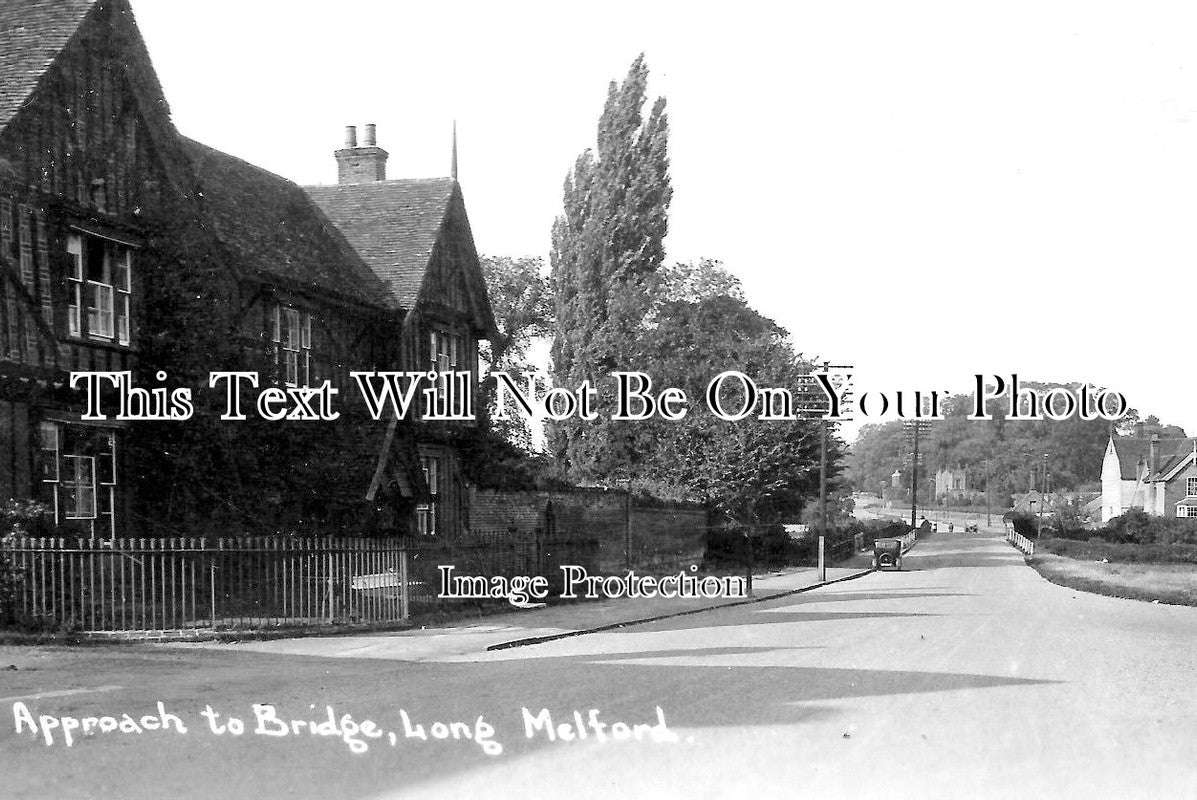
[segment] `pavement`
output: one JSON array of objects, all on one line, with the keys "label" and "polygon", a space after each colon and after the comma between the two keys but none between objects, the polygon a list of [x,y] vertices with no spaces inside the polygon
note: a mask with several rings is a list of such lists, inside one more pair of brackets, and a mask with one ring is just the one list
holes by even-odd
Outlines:
[{"label": "pavement", "polygon": [[[199,642],[176,645],[234,652],[250,652],[343,658],[370,658],[411,661],[467,661],[490,650],[563,638],[718,608],[762,601],[812,589],[821,584],[817,568],[790,568],[753,576],[753,598],[699,599],[660,598],[642,599],[613,599],[556,604],[489,616],[482,619],[398,632],[374,632],[361,635],[302,637],[232,643]],[[826,569],[826,583],[834,583],[868,574],[870,555],[857,555],[843,566]]]},{"label": "pavement", "polygon": [[[417,648],[418,637],[343,637],[343,641],[305,640],[292,647],[326,646],[324,653],[252,650],[275,642],[197,647],[138,644],[81,648],[0,647],[0,797],[213,798],[601,797],[1028,798],[1184,798],[1197,796],[1197,609],[1084,594],[1045,582],[996,531],[924,538],[906,557],[904,571],[879,573],[777,598],[503,650],[481,646],[527,630],[575,630],[578,621],[514,613],[493,632],[474,632],[474,644]],[[108,715],[152,722],[163,709],[185,721],[188,732],[98,732],[67,747],[16,729],[18,704],[37,719]],[[352,732],[368,718],[379,738]]]}]

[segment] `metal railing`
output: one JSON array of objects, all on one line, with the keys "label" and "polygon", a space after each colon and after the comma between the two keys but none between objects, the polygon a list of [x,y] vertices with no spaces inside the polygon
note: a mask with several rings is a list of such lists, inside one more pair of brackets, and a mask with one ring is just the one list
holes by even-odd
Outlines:
[{"label": "metal railing", "polygon": [[1006,532],[1006,540],[1026,555],[1034,556],[1035,542],[1020,534],[1011,530]]},{"label": "metal railing", "polygon": [[278,536],[238,538],[97,539],[24,537],[7,539],[2,548],[16,574],[19,588],[13,601],[15,616],[28,622],[86,632],[191,630],[302,626],[346,622],[384,622],[405,620],[409,614],[408,551],[400,539],[300,538]]},{"label": "metal railing", "polygon": [[8,615],[27,625],[92,633],[133,632],[195,632],[347,624],[404,622],[413,612],[462,601],[440,598],[440,565],[452,564],[459,574],[490,576],[544,575],[554,587],[563,564],[578,564],[596,570],[599,544],[594,538],[514,530],[469,532],[449,540],[313,537],[145,538],[11,537],[0,540],[0,554],[16,577],[9,609],[0,595],[0,623]]}]

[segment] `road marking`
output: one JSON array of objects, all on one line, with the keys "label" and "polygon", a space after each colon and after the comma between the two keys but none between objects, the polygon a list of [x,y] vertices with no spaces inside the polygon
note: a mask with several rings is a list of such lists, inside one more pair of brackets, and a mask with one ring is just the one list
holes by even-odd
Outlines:
[{"label": "road marking", "polygon": [[5,702],[28,699],[32,699],[36,700],[69,696],[88,693],[114,691],[122,689],[126,687],[115,685],[108,685],[94,688],[59,690],[33,693],[0,698],[0,702]]}]

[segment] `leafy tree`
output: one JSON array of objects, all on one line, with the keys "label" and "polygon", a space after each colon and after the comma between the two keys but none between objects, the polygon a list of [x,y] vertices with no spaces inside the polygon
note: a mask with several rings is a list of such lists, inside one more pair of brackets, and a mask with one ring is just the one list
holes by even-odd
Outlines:
[{"label": "leafy tree", "polygon": [[[797,518],[804,499],[818,494],[819,435],[816,423],[797,421],[762,421],[754,415],[730,423],[706,411],[704,397],[709,380],[725,370],[736,369],[752,377],[759,385],[794,389],[807,365],[794,353],[784,330],[731,294],[710,294],[690,300],[663,299],[655,313],[656,325],[644,336],[644,351],[652,365],[651,374],[660,384],[684,389],[692,409],[682,421],[648,420],[637,425],[628,462],[634,474],[654,477],[684,488],[733,520],[757,524]],[[833,436],[829,442],[829,479],[834,485],[838,472],[839,442]],[[686,276],[688,264],[663,276],[666,283]],[[729,408],[742,399],[735,390],[725,397]],[[722,282],[708,284],[707,291],[714,291]]]},{"label": "leafy tree", "polygon": [[745,296],[739,279],[724,268],[721,262],[704,258],[694,262],[679,263],[661,271],[658,283],[658,295],[676,301],[698,302],[703,299],[724,296],[740,301],[745,301]]},{"label": "leafy tree", "polygon": [[[663,263],[668,208],[672,193],[668,173],[667,143],[668,129],[664,98],[658,98],[644,118],[648,71],[642,55],[636,59],[622,83],[612,82],[598,126],[596,149],[583,152],[565,181],[563,214],[556,221],[552,230],[551,275],[557,323],[552,352],[555,385],[575,388],[588,379],[602,391],[609,391],[609,371],[634,368],[639,362],[637,345],[653,300],[653,275]],[[607,448],[622,439],[621,450],[626,450],[626,439],[602,420],[584,423],[574,420],[553,425],[549,433],[550,447],[576,477],[605,476],[618,467],[621,459]]]},{"label": "leafy tree", "polygon": [[889,487],[894,469],[901,469],[905,446],[903,433],[900,423],[867,424],[860,429],[856,440],[850,447],[846,467],[846,479],[857,491],[875,493],[880,491],[882,484]]},{"label": "leafy tree", "polygon": [[485,256],[480,260],[498,330],[498,336],[488,343],[484,343],[482,356],[493,370],[514,370],[524,368],[528,348],[534,339],[551,335],[553,331],[554,313],[552,292],[544,273],[543,259],[536,257]]},{"label": "leafy tree", "polygon": [[[491,370],[506,371],[518,380],[519,374],[527,370],[536,371],[528,359],[528,349],[534,340],[552,334],[554,318],[553,298],[543,267],[543,259],[536,257],[519,258],[486,256],[482,258],[482,265],[499,334],[490,342],[482,345],[481,355]],[[532,422],[519,416],[494,419],[496,388],[495,381],[485,380],[481,384],[480,407],[488,412],[489,428],[498,439],[510,443],[518,452],[529,453],[533,451]],[[518,459],[518,454],[505,452],[497,458],[504,464]],[[480,449],[490,452],[488,447],[479,442]],[[486,463],[494,465],[494,459],[487,458]]]}]

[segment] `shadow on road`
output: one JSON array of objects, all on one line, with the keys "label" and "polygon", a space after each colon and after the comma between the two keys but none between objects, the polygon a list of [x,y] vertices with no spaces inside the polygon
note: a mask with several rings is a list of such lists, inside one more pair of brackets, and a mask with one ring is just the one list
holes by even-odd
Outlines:
[{"label": "shadow on road", "polygon": [[[129,689],[36,702],[36,713],[75,714],[151,711],[156,700],[200,726],[198,714],[207,702],[222,713],[251,718],[252,703],[271,703],[282,718],[303,719],[323,715],[325,705],[398,731],[400,708],[416,722],[488,720],[504,748],[504,759],[531,756],[553,746],[543,735],[526,736],[521,708],[536,714],[547,708],[555,722],[568,723],[595,708],[604,722],[653,722],[659,705],[672,729],[735,729],[809,724],[841,713],[836,708],[811,705],[864,697],[1038,686],[1048,681],[998,675],[807,666],[800,663],[801,646],[708,646],[691,636],[639,636],[654,629],[645,625],[632,640],[646,649],[640,651],[614,634],[595,635],[580,654],[558,655],[538,646],[509,651],[499,660],[442,663],[278,655],[220,650],[88,649],[87,658],[58,673],[59,685],[116,683]],[[32,786],[52,775],[59,790],[85,783],[90,775],[103,774],[114,796],[176,796],[194,796],[194,787],[203,785],[207,796],[248,796],[269,775],[268,796],[360,796],[478,770],[491,763],[474,742],[439,742],[400,738],[396,747],[379,743],[362,758],[334,738],[186,737],[100,738],[67,754],[25,737],[17,740],[10,730],[0,732],[0,752],[14,753],[21,768],[15,786]],[[771,623],[889,619],[928,615],[901,613],[804,613],[765,604],[658,623],[666,631],[719,627],[722,638],[746,635]],[[116,760],[139,763],[138,770],[113,771]],[[46,662],[39,683],[56,670]],[[71,796],[51,789],[42,796]],[[893,591],[894,600],[914,596]]]},{"label": "shadow on road", "polygon": [[821,592],[799,595],[794,598],[793,605],[803,605],[821,603],[852,601],[910,600],[918,598],[930,598],[976,596],[971,593],[908,591],[900,592],[896,591],[886,592],[848,592],[828,593]]},{"label": "shadow on road", "polygon": [[751,616],[745,618],[739,614],[731,615],[713,612],[666,619],[639,625],[629,630],[648,632],[667,630],[684,630],[793,623],[901,618],[939,616],[935,614],[908,612],[850,612],[814,611],[808,612],[775,610],[786,605],[795,605],[787,598],[752,606],[752,610],[745,612]]}]

